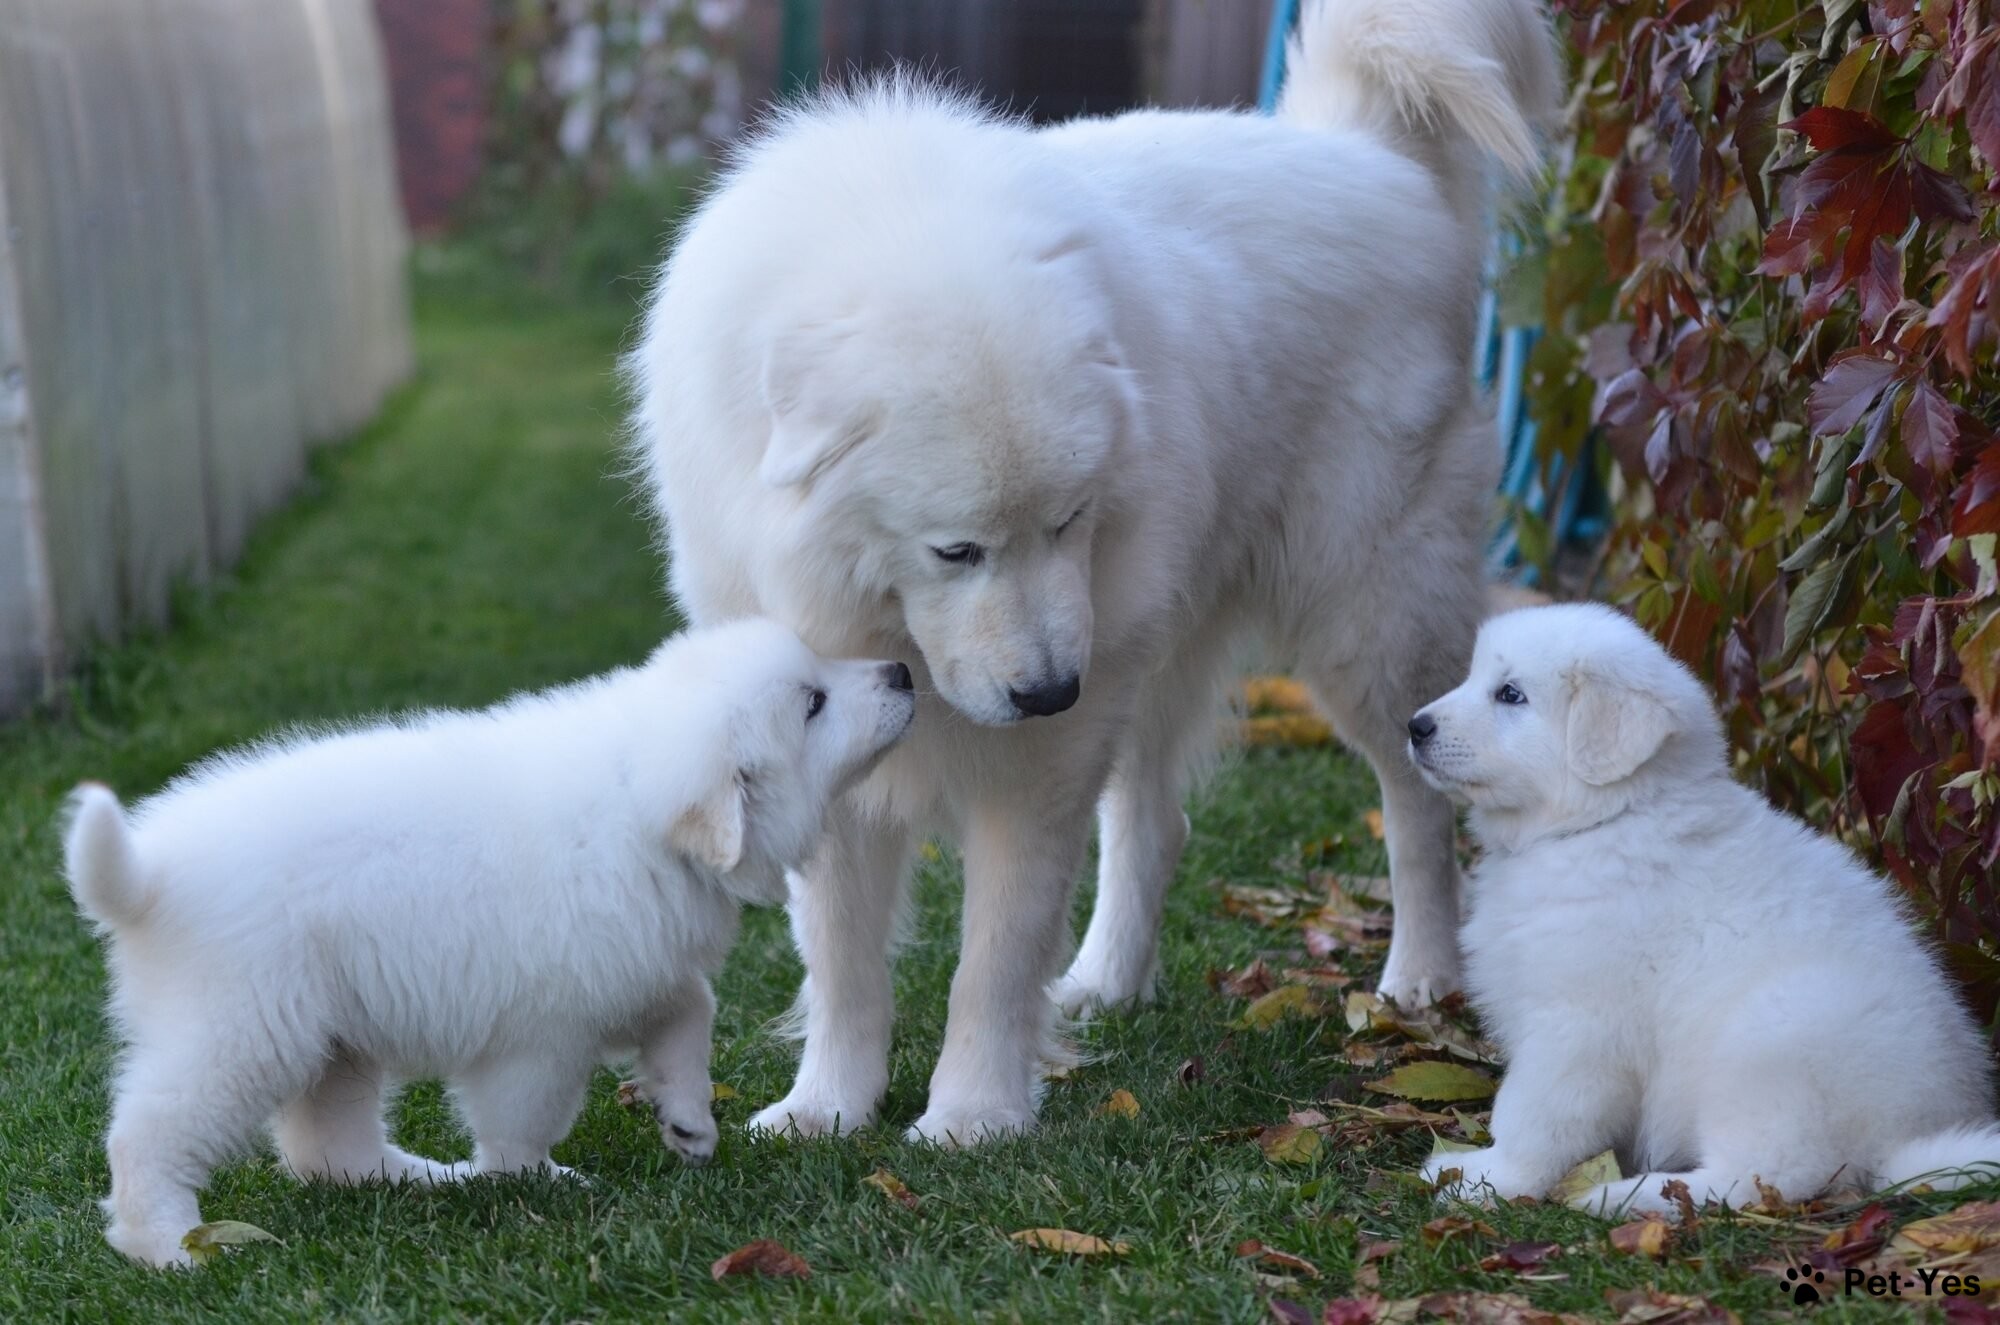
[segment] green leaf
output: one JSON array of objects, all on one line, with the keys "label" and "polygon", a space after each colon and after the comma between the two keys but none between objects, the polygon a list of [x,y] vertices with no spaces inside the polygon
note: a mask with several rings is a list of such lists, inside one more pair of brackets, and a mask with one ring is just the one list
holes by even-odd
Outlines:
[{"label": "green leaf", "polygon": [[1549,1200],[1554,1203],[1571,1204],[1598,1186],[1619,1180],[1622,1176],[1614,1152],[1608,1149],[1581,1163],[1567,1173],[1549,1193]]},{"label": "green leaf", "polygon": [[1792,590],[1785,616],[1783,645],[1779,661],[1781,667],[1788,666],[1825,623],[1842,596],[1855,555],[1851,552],[1837,560],[1822,562]]},{"label": "green leaf", "polygon": [[189,1252],[197,1264],[207,1264],[221,1254],[223,1247],[259,1242],[272,1242],[282,1244],[282,1240],[260,1227],[241,1221],[223,1220],[204,1223],[188,1231],[181,1240],[182,1247]]},{"label": "green leaf", "polygon": [[1317,1155],[1324,1139],[1316,1129],[1292,1123],[1285,1123],[1264,1129],[1257,1143],[1269,1162],[1284,1164],[1309,1164]]},{"label": "green leaf", "polygon": [[1824,555],[1839,539],[1851,521],[1852,509],[1844,500],[1834,515],[1803,543],[1779,563],[1779,570],[1788,573],[1795,573],[1818,563]]},{"label": "green leaf", "polygon": [[1459,1101],[1485,1099],[1494,1095],[1495,1083],[1487,1074],[1458,1063],[1437,1061],[1406,1064],[1380,1080],[1367,1083],[1369,1089],[1413,1100],[1432,1101]]}]

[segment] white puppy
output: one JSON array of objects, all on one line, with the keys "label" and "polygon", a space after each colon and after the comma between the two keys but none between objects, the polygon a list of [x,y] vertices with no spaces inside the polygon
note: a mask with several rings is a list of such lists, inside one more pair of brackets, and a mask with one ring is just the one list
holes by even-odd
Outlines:
[{"label": "white puppy", "polygon": [[1545,1194],[1575,1163],[1613,1147],[1630,1178],[1592,1190],[1579,1203],[1595,1209],[1673,1210],[1662,1185],[1679,1178],[1697,1202],[1757,1203],[1759,1181],[1796,1200],[1836,1186],[1870,1189],[1925,1176],[1942,1187],[1956,1170],[2000,1166],[1986,1045],[1889,887],[1841,844],[1778,812],[1730,776],[1724,733],[1706,689],[1630,619],[1597,604],[1523,609],[1491,620],[1480,632],[1469,679],[1410,720],[1412,758],[1428,781],[1468,806],[1484,856],[1472,879],[1463,938],[1471,998],[1508,1064],[1493,1112],[1491,1149],[1433,1157],[1425,1174],[1460,1168],[1465,1192],[1501,1198]]},{"label": "white puppy", "polygon": [[697,622],[766,612],[826,652],[919,654],[920,730],[844,807],[793,899],[806,1045],[795,1087],[756,1121],[816,1133],[868,1124],[886,1086],[892,1015],[887,949],[914,839],[936,831],[957,837],[965,863],[964,937],[942,1052],[915,1136],[962,1143],[1031,1126],[1066,943],[1070,888],[1098,818],[1098,907],[1056,999],[1072,1013],[1151,995],[1162,905],[1188,829],[1180,804],[1239,640],[1258,637],[1298,670],[1381,779],[1397,924],[1382,988],[1418,1002],[1456,988],[1457,879],[1450,805],[1416,779],[1402,755],[1406,715],[1461,674],[1482,605],[1480,558],[1499,458],[1467,387],[1491,159],[1528,171],[1557,86],[1551,41],[1535,0],[1327,0],[1307,7],[1279,114],[1143,112],[1037,130],[920,83],[894,81],[789,111],[746,147],[678,241],[631,359],[639,453],[667,529],[673,590]]},{"label": "white puppy", "polygon": [[[643,665],[475,712],[433,712],[377,725],[291,737],[208,760],[126,814],[104,786],[80,788],[66,842],[69,880],[79,906],[110,936],[111,1015],[124,1042],[107,1145],[112,1176],[108,1241],[127,1255],[159,1266],[187,1263],[181,1237],[200,1221],[195,1193],[213,1167],[268,1122],[284,1162],[302,1178],[436,1180],[545,1165],[579,1109],[591,1069],[608,1055],[637,1051],[639,1088],[655,1107],[665,1140],[691,1162],[705,1162],[716,1144],[708,1072],[713,1001],[708,981],[733,941],[740,903],[781,900],[784,872],[820,833],[825,808],[901,737],[915,710],[906,666],[820,659],[779,625],[756,619],[669,640]],[[440,1165],[389,1144],[381,1099],[390,1079],[448,1076],[476,1145],[470,1165]]]}]

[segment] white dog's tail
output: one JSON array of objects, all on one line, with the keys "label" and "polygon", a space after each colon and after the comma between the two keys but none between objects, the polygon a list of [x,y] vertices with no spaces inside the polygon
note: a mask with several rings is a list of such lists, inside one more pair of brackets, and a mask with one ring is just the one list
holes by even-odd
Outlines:
[{"label": "white dog's tail", "polygon": [[118,799],[104,784],[86,782],[78,787],[70,799],[70,821],[65,838],[66,869],[73,897],[83,914],[111,929],[130,927],[142,918],[152,897],[144,886],[130,828]]},{"label": "white dog's tail", "polygon": [[1950,1190],[1975,1181],[2000,1177],[2000,1122],[1943,1131],[1899,1146],[1884,1160],[1879,1178],[1883,1187],[1898,1187],[1921,1182],[1939,1190]]},{"label": "white dog's tail", "polygon": [[1480,153],[1492,156],[1517,180],[1531,177],[1541,157],[1538,131],[1552,128],[1561,95],[1561,76],[1550,27],[1537,0],[1307,0],[1288,52],[1287,78],[1277,113],[1301,123],[1366,131],[1382,137],[1437,172],[1456,203],[1470,190],[1485,193]]}]

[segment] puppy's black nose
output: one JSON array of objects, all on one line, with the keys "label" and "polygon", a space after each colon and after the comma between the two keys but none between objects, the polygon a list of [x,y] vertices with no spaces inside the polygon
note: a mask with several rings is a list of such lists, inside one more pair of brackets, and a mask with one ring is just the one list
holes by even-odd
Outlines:
[{"label": "puppy's black nose", "polygon": [[1009,689],[1009,697],[1019,712],[1028,716],[1048,716],[1063,712],[1076,704],[1080,694],[1080,676],[1072,675],[1066,679],[1041,685],[1031,690]]},{"label": "puppy's black nose", "polygon": [[883,669],[886,681],[890,688],[905,692],[913,690],[913,679],[910,669],[903,662],[893,662],[885,665]]},{"label": "puppy's black nose", "polygon": [[1416,745],[1422,745],[1428,741],[1435,732],[1437,727],[1436,721],[1429,713],[1420,712],[1409,720],[1407,726],[1411,741]]}]

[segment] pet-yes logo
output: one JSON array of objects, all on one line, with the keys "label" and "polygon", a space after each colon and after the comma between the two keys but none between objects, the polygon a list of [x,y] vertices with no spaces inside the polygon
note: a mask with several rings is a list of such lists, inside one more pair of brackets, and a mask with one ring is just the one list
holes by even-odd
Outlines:
[{"label": "pet-yes logo", "polygon": [[[1936,1269],[1892,1270],[1885,1273],[1871,1273],[1859,1267],[1847,1267],[1837,1290],[1845,1296],[1864,1296],[1872,1298],[1939,1297],[1978,1297],[1982,1291],[1978,1275],[1951,1273]],[[1796,1306],[1811,1306],[1824,1301],[1835,1291],[1823,1270],[1809,1262],[1786,1267],[1779,1281],[1779,1288]]]}]

